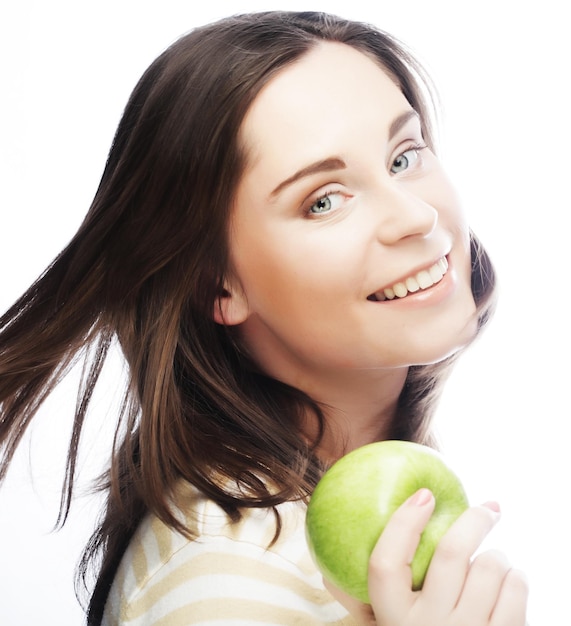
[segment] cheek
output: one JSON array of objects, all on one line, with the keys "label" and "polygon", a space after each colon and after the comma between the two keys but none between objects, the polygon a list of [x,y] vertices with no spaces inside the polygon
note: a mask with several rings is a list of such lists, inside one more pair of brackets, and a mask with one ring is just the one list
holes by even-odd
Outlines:
[{"label": "cheek", "polygon": [[304,228],[289,227],[287,223],[275,228],[241,230],[234,239],[232,248],[232,262],[250,305],[257,312],[278,306],[288,310],[304,305],[308,310],[329,304],[349,291],[355,291],[355,273],[351,268],[359,267],[360,263],[356,253],[361,248],[348,244],[353,238],[341,229],[331,229],[321,232],[312,231],[309,235],[306,223]]},{"label": "cheek", "polygon": [[442,224],[450,230],[454,232],[462,239],[467,239],[469,232],[467,218],[462,206],[462,202],[456,189],[442,168],[440,168],[437,176],[434,177],[428,191],[429,196],[428,201],[433,207],[438,207],[439,217]]},{"label": "cheek", "polygon": [[295,305],[297,296],[303,289],[305,275],[302,258],[293,257],[282,246],[281,242],[262,237],[239,238],[233,247],[232,262],[235,273],[240,283],[247,300],[250,313],[255,314],[264,318],[274,311],[285,313]]}]

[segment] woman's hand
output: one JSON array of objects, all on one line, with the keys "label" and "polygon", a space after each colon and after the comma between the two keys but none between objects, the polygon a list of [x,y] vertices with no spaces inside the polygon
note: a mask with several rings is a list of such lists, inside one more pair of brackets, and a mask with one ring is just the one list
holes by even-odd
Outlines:
[{"label": "woman's hand", "polygon": [[429,568],[422,590],[415,592],[411,590],[412,582],[410,565],[423,530],[434,509],[434,498],[428,490],[422,489],[407,500],[394,514],[382,534],[371,556],[369,567],[369,593],[372,607],[365,606],[328,585],[334,595],[362,625],[393,626],[524,626],[526,621],[527,584],[522,573],[511,568],[504,556],[496,551],[485,552],[472,559],[473,554],[499,518],[499,507],[494,503],[468,509],[454,524],[439,543]]}]

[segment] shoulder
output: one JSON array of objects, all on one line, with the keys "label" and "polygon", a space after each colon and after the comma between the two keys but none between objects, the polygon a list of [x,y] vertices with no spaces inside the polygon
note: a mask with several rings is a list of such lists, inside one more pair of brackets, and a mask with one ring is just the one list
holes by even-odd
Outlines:
[{"label": "shoulder", "polygon": [[283,528],[277,541],[270,545],[276,529],[273,511],[265,509],[246,509],[240,522],[233,525],[222,509],[187,486],[177,498],[177,511],[194,538],[190,539],[173,530],[154,517],[147,518],[140,527],[124,557],[111,591],[106,609],[106,625],[152,626],[189,626],[195,624],[247,624],[258,623],[319,625],[326,624],[351,624],[345,610],[327,592],[308,552],[304,530],[305,508],[301,503],[284,503],[278,507]]}]

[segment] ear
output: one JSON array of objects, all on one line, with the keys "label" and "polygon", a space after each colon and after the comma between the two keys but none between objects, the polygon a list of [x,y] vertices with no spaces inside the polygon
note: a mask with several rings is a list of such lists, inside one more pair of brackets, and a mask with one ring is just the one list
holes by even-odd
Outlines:
[{"label": "ear", "polygon": [[222,292],[216,299],[214,304],[213,317],[215,322],[222,325],[231,326],[240,324],[246,320],[249,316],[250,312],[246,296],[240,285],[231,284],[229,280],[225,280]]}]

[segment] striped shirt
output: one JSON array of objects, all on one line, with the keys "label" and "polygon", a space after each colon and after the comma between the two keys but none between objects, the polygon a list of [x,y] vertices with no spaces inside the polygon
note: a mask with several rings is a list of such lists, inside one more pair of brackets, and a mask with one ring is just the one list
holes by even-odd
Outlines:
[{"label": "striped shirt", "polygon": [[324,588],[321,576],[312,561],[307,548],[304,529],[305,505],[288,501],[278,507],[284,525],[278,541],[268,548],[275,531],[275,518],[273,512],[266,509],[246,509],[240,522],[232,525],[221,508],[188,486],[177,500],[180,514],[186,525],[198,539],[191,540],[168,527],[155,517],[149,517],[141,524],[123,558],[108,599],[103,622],[104,626],[250,626],[255,624],[321,626],[325,625],[355,626],[356,622],[347,612]]}]

